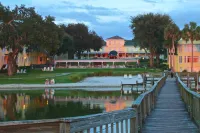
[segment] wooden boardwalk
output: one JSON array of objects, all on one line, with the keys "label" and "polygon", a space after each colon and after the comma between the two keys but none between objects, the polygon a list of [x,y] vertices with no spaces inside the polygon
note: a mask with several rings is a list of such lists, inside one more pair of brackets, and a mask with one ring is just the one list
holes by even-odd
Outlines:
[{"label": "wooden boardwalk", "polygon": [[190,118],[183,102],[181,99],[180,93],[175,81],[175,79],[171,79],[167,78],[166,83],[161,90],[159,95],[158,96],[155,108],[151,113],[146,119],[142,129],[142,133],[199,133],[199,131],[196,126]]}]

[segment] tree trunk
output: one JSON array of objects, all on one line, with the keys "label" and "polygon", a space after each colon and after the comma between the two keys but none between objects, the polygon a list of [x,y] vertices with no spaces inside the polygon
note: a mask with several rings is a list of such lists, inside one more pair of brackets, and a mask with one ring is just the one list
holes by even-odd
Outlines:
[{"label": "tree trunk", "polygon": [[191,67],[191,72],[193,72],[193,40],[191,40],[192,48],[192,54]]},{"label": "tree trunk", "polygon": [[74,52],[70,51],[68,51],[68,59],[74,59]]},{"label": "tree trunk", "polygon": [[153,57],[153,53],[150,53],[150,67],[153,67],[154,62],[153,59],[154,61]]},{"label": "tree trunk", "polygon": [[7,63],[8,67],[8,76],[11,76],[15,74],[17,70],[16,59],[16,58],[13,52],[12,52],[8,54],[8,65]]},{"label": "tree trunk", "polygon": [[170,70],[172,67],[172,60],[171,53],[171,49],[169,47],[168,52],[168,59]]},{"label": "tree trunk", "polygon": [[78,59],[81,59],[81,52],[79,51],[78,50],[77,55]]},{"label": "tree trunk", "polygon": [[172,44],[173,50],[172,55],[173,53],[173,63],[172,61],[173,65],[173,71],[175,71],[175,51],[174,40],[172,38]]},{"label": "tree trunk", "polygon": [[160,55],[158,54],[156,54],[156,66],[159,67],[160,61],[160,57],[159,59]]}]

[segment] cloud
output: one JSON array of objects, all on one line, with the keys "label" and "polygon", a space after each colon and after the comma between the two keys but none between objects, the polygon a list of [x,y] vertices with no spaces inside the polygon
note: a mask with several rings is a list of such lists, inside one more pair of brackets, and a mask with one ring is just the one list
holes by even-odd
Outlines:
[{"label": "cloud", "polygon": [[194,21],[200,24],[200,21],[197,16],[199,15],[200,9],[199,10],[200,0],[122,0],[124,1],[118,0],[31,0],[22,0],[18,1],[14,0],[1,0],[2,3],[7,5],[24,4],[28,6],[34,6],[38,12],[44,16],[51,15],[56,17],[56,23],[62,23],[66,24],[71,23],[84,23],[90,27],[90,29],[97,31],[97,33],[105,38],[112,36],[117,35],[121,36],[125,38],[132,38],[132,34],[129,27],[130,23],[130,16],[135,16],[139,14],[152,12],[155,13],[165,13],[169,14],[176,23],[182,28],[185,23],[189,23],[189,21]]},{"label": "cloud", "polygon": [[101,23],[105,23],[116,22],[126,22],[127,21],[126,17],[121,15],[122,16],[95,16],[97,17],[97,21]]}]

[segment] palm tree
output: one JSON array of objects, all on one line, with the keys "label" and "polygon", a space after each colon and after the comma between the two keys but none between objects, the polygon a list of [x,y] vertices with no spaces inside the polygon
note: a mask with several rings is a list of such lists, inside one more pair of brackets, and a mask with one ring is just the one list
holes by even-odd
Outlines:
[{"label": "palm tree", "polygon": [[193,43],[194,41],[199,39],[200,33],[199,35],[200,31],[200,27],[198,26],[197,26],[196,22],[190,22],[190,23],[185,25],[183,30],[182,31],[182,36],[183,40],[187,41],[186,42],[190,40],[191,42],[192,47],[191,58],[192,58],[191,61],[191,72],[193,72]]},{"label": "palm tree", "polygon": [[[169,23],[171,24],[167,25],[164,31],[164,36],[165,40],[171,40],[171,45],[168,50],[170,51],[170,57],[172,53],[173,55],[173,59],[172,63],[169,64],[174,64],[172,65],[171,65],[171,69],[172,67],[174,72],[175,68],[174,70],[175,62],[175,55],[174,57],[175,51],[175,42],[180,39],[180,31],[178,27],[175,23]],[[171,57],[170,61],[170,63],[172,59]]]},{"label": "palm tree", "polygon": [[170,68],[172,68],[172,55],[170,51],[171,51],[172,47],[172,45],[171,40],[165,40],[163,44],[164,48],[168,49],[167,50],[167,56],[168,54],[167,58],[168,56],[168,61],[171,61],[169,62],[170,66],[169,64]]}]

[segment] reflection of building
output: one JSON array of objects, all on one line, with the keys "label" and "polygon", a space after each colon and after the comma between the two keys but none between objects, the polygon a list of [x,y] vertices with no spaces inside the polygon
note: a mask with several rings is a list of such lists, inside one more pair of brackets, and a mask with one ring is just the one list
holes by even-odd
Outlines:
[{"label": "reflection of building", "polygon": [[16,111],[19,112],[22,110],[23,110],[28,107],[28,106],[30,102],[30,96],[28,95],[17,94],[17,98],[16,107]]},{"label": "reflection of building", "polygon": [[[18,66],[30,66],[30,64],[45,64],[47,61],[47,56],[44,54],[35,52],[31,53],[26,53],[26,49],[24,48],[23,52],[18,54],[18,57],[17,62]],[[3,64],[7,64],[8,57],[8,53],[12,51],[9,51],[4,48],[2,50],[0,47],[0,68],[1,68]]]},{"label": "reflection of building", "polygon": [[0,95],[0,121],[2,119],[3,120],[4,119],[7,112],[6,111],[6,106],[7,102],[6,98],[2,98]]},{"label": "reflection of building", "polygon": [[[85,105],[89,104],[90,105],[90,109],[95,109],[93,108],[99,107],[103,109],[104,107],[105,109],[105,111],[108,112],[117,110],[121,110],[131,105],[134,99],[132,96],[125,96],[120,98],[115,96],[111,97],[108,96],[104,97],[106,96],[96,98],[92,97],[83,98],[81,97],[75,97],[73,98],[69,96],[70,97],[55,97],[55,101],[57,102],[66,101],[64,102],[71,101],[78,102],[80,101]],[[111,100],[116,100],[116,103],[111,103]]]},{"label": "reflection of building", "polygon": [[0,95],[0,120],[3,119],[4,119],[4,104],[3,106],[4,102],[4,100]]},{"label": "reflection of building", "polygon": [[[192,59],[191,55],[192,49],[191,41],[189,41],[186,43],[187,42],[181,39],[178,43],[177,50],[177,55],[175,56],[174,65],[175,65],[174,67],[176,72],[180,72],[184,70],[186,70],[190,72],[191,70],[191,63]],[[200,71],[200,41],[194,41],[193,44],[194,42],[193,49],[194,53],[193,54],[193,71],[196,72]],[[169,65],[170,64],[170,60],[168,60]]]},{"label": "reflection of building", "polygon": [[127,107],[126,103],[124,102],[126,101],[119,99],[121,100],[117,100],[115,104],[114,102],[114,104],[109,101],[106,101],[105,104],[106,112],[109,112],[117,110],[121,110]]}]

